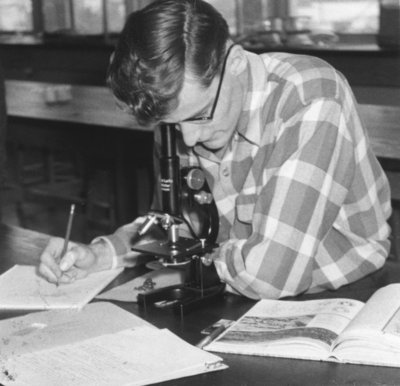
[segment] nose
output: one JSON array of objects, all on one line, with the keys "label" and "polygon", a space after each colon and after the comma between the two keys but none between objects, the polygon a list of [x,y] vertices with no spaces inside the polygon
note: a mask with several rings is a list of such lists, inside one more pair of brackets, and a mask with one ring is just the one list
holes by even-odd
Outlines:
[{"label": "nose", "polygon": [[188,147],[192,147],[196,145],[200,138],[201,130],[200,125],[191,124],[187,123],[182,123],[181,125],[180,123],[180,128],[184,142]]}]

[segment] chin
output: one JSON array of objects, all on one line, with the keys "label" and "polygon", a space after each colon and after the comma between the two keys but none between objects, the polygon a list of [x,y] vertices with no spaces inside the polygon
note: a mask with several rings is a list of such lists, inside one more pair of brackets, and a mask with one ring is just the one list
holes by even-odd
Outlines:
[{"label": "chin", "polygon": [[208,150],[214,152],[219,150],[223,148],[225,146],[220,144],[214,143],[203,143],[202,146]]},{"label": "chin", "polygon": [[221,138],[217,139],[216,139],[208,141],[202,143],[203,146],[209,150],[213,151],[217,151],[225,147],[225,146],[227,142],[225,139]]}]

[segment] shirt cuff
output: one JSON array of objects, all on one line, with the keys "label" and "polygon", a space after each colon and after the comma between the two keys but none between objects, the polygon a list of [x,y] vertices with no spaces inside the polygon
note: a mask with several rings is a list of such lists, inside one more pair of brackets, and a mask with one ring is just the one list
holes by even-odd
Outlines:
[{"label": "shirt cuff", "polygon": [[111,260],[111,264],[110,269],[114,269],[118,267],[119,266],[118,257],[116,250],[116,249],[113,244],[109,239],[108,237],[101,236],[94,239],[93,239],[90,245],[101,244],[106,247],[105,248],[104,255],[107,254],[110,256]]}]

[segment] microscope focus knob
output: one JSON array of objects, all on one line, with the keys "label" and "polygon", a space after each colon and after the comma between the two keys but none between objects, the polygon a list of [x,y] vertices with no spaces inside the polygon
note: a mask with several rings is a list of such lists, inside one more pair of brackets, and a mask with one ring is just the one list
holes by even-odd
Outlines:
[{"label": "microscope focus knob", "polygon": [[194,194],[194,198],[198,204],[202,205],[207,204],[211,204],[212,200],[213,202],[213,198],[212,194],[204,191],[197,192],[199,193]]},{"label": "microscope focus knob", "polygon": [[211,266],[213,262],[213,259],[211,257],[207,256],[202,256],[201,259],[202,264],[207,267]]},{"label": "microscope focus knob", "polygon": [[197,168],[192,168],[194,169],[189,170],[186,177],[187,184],[190,189],[194,190],[198,190],[202,188],[205,182],[205,177],[204,173],[201,169]]}]

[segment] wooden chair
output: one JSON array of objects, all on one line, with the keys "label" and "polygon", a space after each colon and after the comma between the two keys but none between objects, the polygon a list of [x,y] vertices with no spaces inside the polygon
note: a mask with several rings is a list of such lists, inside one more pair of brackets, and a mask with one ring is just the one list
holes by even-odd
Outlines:
[{"label": "wooden chair", "polygon": [[17,145],[15,164],[16,172],[16,181],[18,196],[16,204],[17,215],[21,227],[31,228],[36,216],[40,215],[40,210],[56,211],[62,210],[66,211],[71,203],[76,203],[81,230],[80,241],[88,241],[95,236],[113,231],[116,227],[115,201],[113,172],[109,165],[104,165],[98,160],[86,158],[80,151],[75,153],[69,148],[63,154],[57,148],[33,148]]},{"label": "wooden chair", "polygon": [[80,166],[75,158],[78,155],[71,153],[68,149],[63,152],[58,148],[46,147],[39,148],[26,146],[21,144],[15,144],[14,152],[10,152],[14,159],[9,161],[13,164],[14,172],[15,189],[18,195],[16,199],[16,208],[19,221],[21,226],[26,228],[30,227],[30,217],[38,215],[32,209],[35,205],[39,207],[39,211],[43,210],[43,206],[52,209],[63,206],[67,207],[71,203],[82,204],[85,200],[85,183],[82,177]]}]

